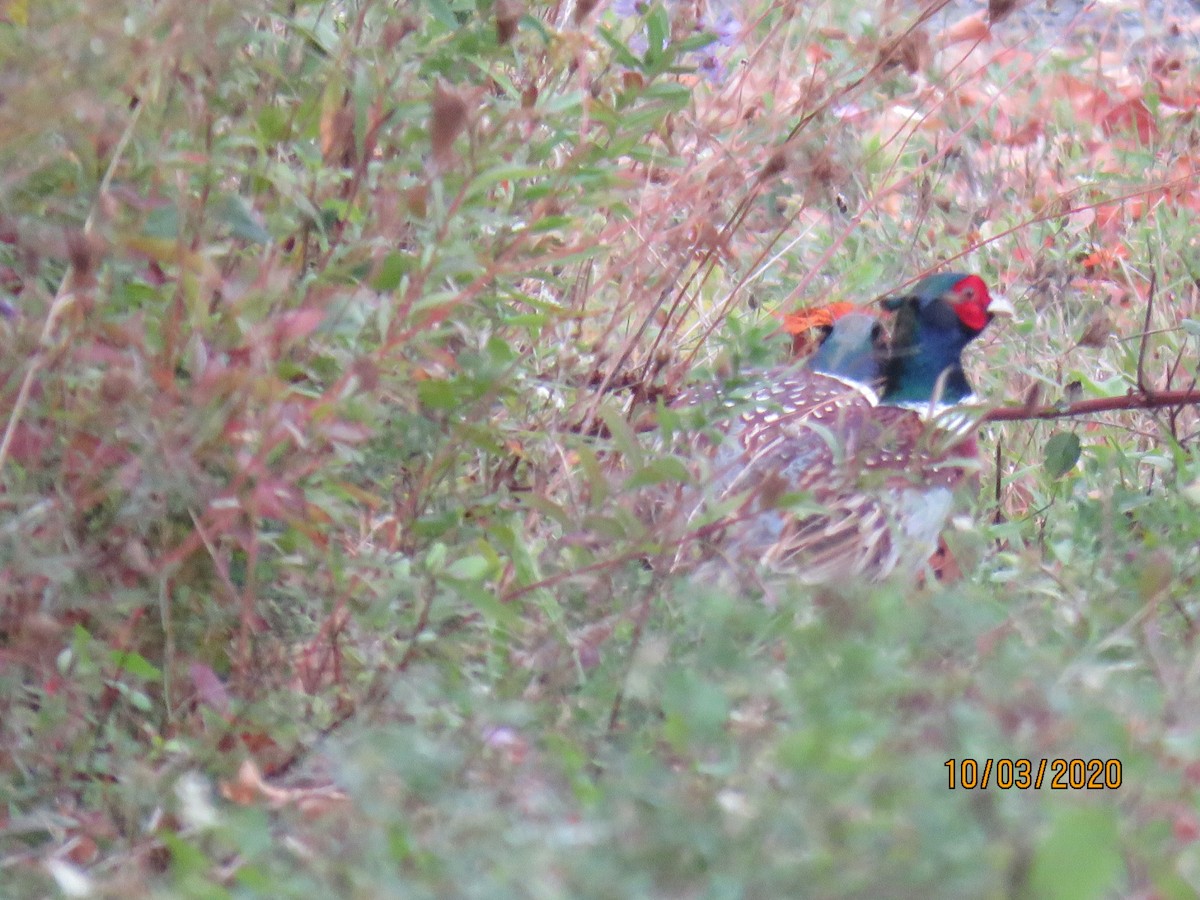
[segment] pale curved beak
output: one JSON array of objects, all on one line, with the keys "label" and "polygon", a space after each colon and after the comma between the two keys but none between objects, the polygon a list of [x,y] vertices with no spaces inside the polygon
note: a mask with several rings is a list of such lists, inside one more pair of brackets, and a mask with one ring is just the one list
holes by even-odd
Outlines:
[{"label": "pale curved beak", "polygon": [[986,309],[987,313],[993,316],[1002,316],[1012,318],[1016,316],[1016,311],[1014,307],[1005,297],[1001,296],[993,295]]}]

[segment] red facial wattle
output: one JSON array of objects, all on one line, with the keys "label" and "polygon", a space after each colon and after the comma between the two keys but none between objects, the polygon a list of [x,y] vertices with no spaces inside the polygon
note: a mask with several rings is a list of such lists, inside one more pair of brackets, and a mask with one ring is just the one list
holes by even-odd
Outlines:
[{"label": "red facial wattle", "polygon": [[952,302],[959,318],[965,327],[974,332],[982,331],[992,318],[987,311],[990,299],[987,287],[983,280],[977,275],[969,275],[957,283],[952,292],[955,298]]}]

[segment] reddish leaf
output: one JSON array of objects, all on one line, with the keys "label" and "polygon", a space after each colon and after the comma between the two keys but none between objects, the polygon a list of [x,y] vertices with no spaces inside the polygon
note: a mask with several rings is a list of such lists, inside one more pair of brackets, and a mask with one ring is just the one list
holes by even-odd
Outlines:
[{"label": "reddish leaf", "polygon": [[988,21],[993,24],[1003,20],[1014,10],[1020,6],[1022,0],[989,0],[988,5]]},{"label": "reddish leaf", "polygon": [[261,516],[278,519],[287,519],[304,516],[305,504],[303,491],[297,486],[280,479],[266,479],[259,482],[254,489],[254,500],[257,511]]},{"label": "reddish leaf", "polygon": [[1101,120],[1103,131],[1107,135],[1125,131],[1136,131],[1139,141],[1143,144],[1148,144],[1157,136],[1157,126],[1153,116],[1143,99],[1137,98],[1117,103],[1111,107]]},{"label": "reddish leaf", "polygon": [[53,442],[52,436],[47,429],[40,426],[24,422],[19,422],[14,432],[9,452],[13,459],[23,464],[33,463],[43,459],[50,449]]},{"label": "reddish leaf", "polygon": [[930,41],[927,33],[918,27],[880,45],[877,57],[877,64],[883,68],[901,66],[911,74],[926,69],[931,59]]},{"label": "reddish leaf", "polygon": [[301,309],[282,314],[275,319],[275,338],[280,341],[288,341],[304,337],[316,330],[325,318],[324,312],[317,309]]},{"label": "reddish leaf", "polygon": [[452,145],[457,136],[466,128],[468,121],[468,107],[463,93],[453,88],[440,79],[435,83],[431,105],[430,135],[434,159],[444,168],[452,159]]},{"label": "reddish leaf", "polygon": [[1187,810],[1180,810],[1175,817],[1173,825],[1173,832],[1176,840],[1182,843],[1191,843],[1200,838],[1200,823],[1194,814]]},{"label": "reddish leaf", "polygon": [[522,5],[519,0],[497,0],[494,6],[494,11],[498,44],[505,44],[512,38],[516,31],[519,20],[523,12]]},{"label": "reddish leaf", "polygon": [[1036,117],[1030,117],[1021,125],[1009,128],[1000,139],[1002,143],[1016,147],[1030,146],[1044,133],[1044,124],[1042,120]]},{"label": "reddish leaf", "polygon": [[230,697],[222,681],[210,667],[201,663],[192,663],[189,667],[189,676],[200,700],[223,715],[228,714],[230,707]]},{"label": "reddish leaf", "polygon": [[965,42],[976,43],[987,39],[990,35],[989,25],[984,13],[974,13],[963,18],[945,30],[939,35],[941,43],[945,46]]},{"label": "reddish leaf", "polygon": [[598,4],[599,0],[579,0],[576,4],[574,15],[574,20],[577,25],[581,24]]},{"label": "reddish leaf", "polygon": [[348,95],[341,98],[340,102],[326,102],[322,110],[319,126],[321,148],[323,159],[330,165],[347,167],[353,164],[355,141],[355,111]]},{"label": "reddish leaf", "polygon": [[822,44],[816,43],[809,43],[805,49],[805,54],[809,63],[814,65],[831,59],[832,55]]}]

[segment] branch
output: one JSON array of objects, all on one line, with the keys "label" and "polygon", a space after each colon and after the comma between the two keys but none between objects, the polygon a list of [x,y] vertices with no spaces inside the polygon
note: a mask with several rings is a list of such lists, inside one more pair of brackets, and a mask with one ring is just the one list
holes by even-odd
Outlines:
[{"label": "branch", "polygon": [[1156,282],[1157,270],[1152,271],[1147,298],[1145,320],[1139,346],[1137,365],[1137,386],[1140,391],[1147,393],[1148,389],[1144,374],[1144,364],[1147,347],[1156,288]]},{"label": "branch", "polygon": [[1084,400],[1073,403],[1042,406],[1029,405],[1001,407],[989,410],[983,415],[983,421],[1015,421],[1060,419],[1113,411],[1146,410],[1193,405],[1200,405],[1200,389],[1158,391],[1152,390],[1135,391],[1131,390],[1125,395]]}]

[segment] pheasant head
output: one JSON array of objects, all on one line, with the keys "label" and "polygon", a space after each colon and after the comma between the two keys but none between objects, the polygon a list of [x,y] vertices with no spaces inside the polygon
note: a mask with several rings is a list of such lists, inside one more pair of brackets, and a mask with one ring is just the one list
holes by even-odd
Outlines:
[{"label": "pheasant head", "polygon": [[977,337],[997,315],[1012,315],[1013,307],[1003,298],[991,296],[986,285],[979,276],[956,273],[942,273],[924,278],[905,294],[883,300],[884,308],[897,313],[882,398],[885,404],[912,408],[945,407],[970,401],[975,396],[962,368],[961,354],[968,344]]}]

